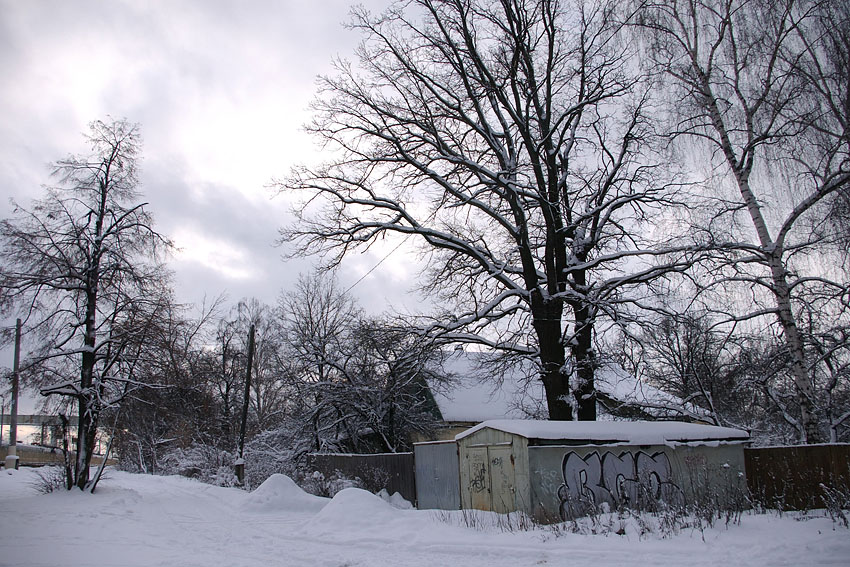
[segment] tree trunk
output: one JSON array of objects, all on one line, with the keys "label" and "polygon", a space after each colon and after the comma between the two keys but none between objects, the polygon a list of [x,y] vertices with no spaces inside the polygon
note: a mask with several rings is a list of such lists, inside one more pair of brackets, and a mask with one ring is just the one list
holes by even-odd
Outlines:
[{"label": "tree trunk", "polygon": [[544,300],[538,289],[532,292],[532,305],[533,323],[538,339],[541,364],[541,379],[544,385],[549,415],[549,419],[555,421],[569,421],[574,419],[568,376],[564,373],[565,355],[565,349],[562,342],[561,323],[563,305],[560,301]]},{"label": "tree trunk", "polygon": [[85,490],[90,476],[90,466],[97,432],[98,416],[89,399],[85,396],[78,397],[79,411],[77,445],[74,485],[81,490]]},{"label": "tree trunk", "polygon": [[593,335],[593,320],[588,307],[577,303],[573,308],[575,315],[575,336],[571,345],[571,353],[575,362],[578,384],[575,390],[575,396],[578,409],[577,413],[579,421],[595,421],[597,417],[597,399],[594,380],[596,365],[596,361],[592,343]]},{"label": "tree trunk", "polygon": [[83,491],[86,487],[89,477],[91,457],[97,424],[96,395],[94,381],[96,330],[95,324],[96,320],[97,280],[96,271],[92,269],[88,283],[84,344],[81,367],[80,393],[77,397],[78,405],[78,418],[77,449],[74,484]]},{"label": "tree trunk", "polygon": [[99,180],[99,205],[96,215],[93,246],[86,279],[86,312],[84,342],[82,355],[80,392],[78,396],[78,424],[77,455],[75,473],[75,486],[85,491],[89,478],[90,466],[99,415],[98,403],[99,386],[95,384],[95,377],[97,326],[97,307],[102,247],[103,225],[107,207],[107,196],[111,188],[110,173],[111,161],[106,160],[103,178]]},{"label": "tree trunk", "polygon": [[817,418],[814,408],[814,393],[805,362],[805,356],[804,345],[792,309],[790,293],[790,287],[785,277],[786,272],[780,258],[773,257],[771,261],[771,267],[774,293],[777,309],[777,314],[785,339],[791,361],[791,369],[797,393],[797,397],[800,408],[800,424],[802,432],[802,443],[818,443],[822,441]]},{"label": "tree trunk", "polygon": [[[821,439],[813,406],[814,394],[806,367],[804,345],[798,329],[795,316],[792,309],[790,287],[787,280],[787,273],[782,255],[784,251],[771,237],[765,220],[761,212],[761,208],[749,184],[748,175],[736,162],[729,162],[733,167],[740,192],[749,212],[754,227],[758,235],[761,251],[765,254],[771,274],[772,290],[777,311],[777,319],[780,324],[791,361],[791,370],[795,385],[800,412],[800,427],[802,431],[801,441],[805,443],[819,443]],[[728,139],[724,138],[724,144],[728,144]]]},{"label": "tree trunk", "polygon": [[[749,150],[740,160],[736,155],[718,106],[717,100],[708,81],[708,74],[703,74],[703,92],[708,103],[707,108],[726,160],[735,177],[736,182],[758,238],[760,251],[764,254],[767,266],[771,272],[772,293],[775,301],[777,318],[785,338],[785,344],[791,359],[791,369],[795,385],[800,412],[800,428],[802,432],[802,443],[818,443],[821,439],[813,406],[814,394],[806,367],[804,345],[797,326],[791,303],[790,287],[787,281],[787,272],[783,258],[784,251],[781,243],[775,241],[771,236],[759,202],[749,183],[750,171],[754,150]],[[695,59],[694,67],[699,67]]]}]

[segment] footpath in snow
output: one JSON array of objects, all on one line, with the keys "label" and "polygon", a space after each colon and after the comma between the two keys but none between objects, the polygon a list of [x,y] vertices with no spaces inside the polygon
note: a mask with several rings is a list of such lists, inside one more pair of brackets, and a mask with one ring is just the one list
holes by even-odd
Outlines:
[{"label": "footpath in snow", "polygon": [[849,565],[850,559],[850,531],[819,515],[802,519],[786,514],[744,515],[740,525],[720,526],[705,531],[687,530],[666,538],[627,529],[626,535],[580,535],[543,529],[505,533],[495,525],[495,515],[479,515],[474,529],[462,512],[441,512],[398,509],[366,491],[350,488],[327,500],[305,493],[287,477],[276,474],[252,493],[232,488],[215,487],[179,477],[159,477],[110,471],[94,495],[62,491],[41,495],[33,486],[39,480],[35,470],[0,471],[0,565],[14,567],[133,566],[329,566],[420,566],[509,567],[540,565],[609,567],[626,565],[687,566]]}]

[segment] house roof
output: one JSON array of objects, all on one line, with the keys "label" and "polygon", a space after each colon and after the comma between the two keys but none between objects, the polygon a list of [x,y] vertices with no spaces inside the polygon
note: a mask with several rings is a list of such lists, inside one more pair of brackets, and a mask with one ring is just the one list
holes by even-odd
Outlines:
[{"label": "house roof", "polygon": [[485,428],[494,429],[532,439],[583,441],[591,443],[620,443],[634,445],[661,445],[679,442],[747,441],[750,436],[746,431],[730,428],[675,421],[599,421],[591,422],[569,421],[509,420],[487,420],[457,435],[455,439],[461,439]]},{"label": "house roof", "polygon": [[[548,418],[543,384],[538,380],[534,367],[516,368],[496,381],[494,376],[486,371],[486,357],[481,353],[458,351],[448,356],[444,364],[444,369],[455,377],[449,385],[432,386],[433,397],[445,422],[477,422],[496,419]],[[595,380],[597,390],[609,398],[630,406],[642,408],[645,414],[659,418],[677,417],[685,413],[695,417],[705,413],[693,404],[686,403],[675,396],[643,383],[617,365],[607,363],[597,370]]]},{"label": "house roof", "polygon": [[[545,406],[542,384],[527,384],[519,372],[508,375],[499,385],[483,372],[479,365],[482,357],[476,353],[458,352],[450,355],[444,363],[444,369],[453,376],[452,381],[448,384],[432,387],[433,396],[444,421],[451,422],[479,422],[492,419],[514,418],[518,419],[528,417],[535,407],[541,403]],[[528,405],[532,408],[524,409]]]}]

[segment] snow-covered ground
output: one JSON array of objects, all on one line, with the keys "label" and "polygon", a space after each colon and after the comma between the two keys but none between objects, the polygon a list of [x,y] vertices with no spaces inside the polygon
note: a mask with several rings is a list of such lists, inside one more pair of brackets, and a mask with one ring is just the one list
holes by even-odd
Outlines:
[{"label": "snow-covered ground", "polygon": [[559,565],[604,567],[628,565],[679,566],[850,565],[850,531],[821,516],[801,520],[785,515],[745,515],[740,526],[716,527],[703,532],[686,530],[666,539],[656,534],[640,536],[634,531],[623,536],[556,535],[550,530],[503,532],[496,528],[474,529],[463,525],[461,514],[397,509],[365,491],[346,489],[331,500],[304,494],[290,479],[276,474],[253,493],[207,485],[179,477],[155,477],[110,471],[94,495],[62,491],[41,495],[31,486],[38,478],[33,470],[0,471],[0,565],[21,567],[64,566],[324,566],[504,566]]}]

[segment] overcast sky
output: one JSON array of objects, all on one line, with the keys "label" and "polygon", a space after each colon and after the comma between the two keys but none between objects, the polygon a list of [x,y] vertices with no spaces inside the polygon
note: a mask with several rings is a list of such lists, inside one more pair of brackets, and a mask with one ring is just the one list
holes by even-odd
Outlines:
[{"label": "overcast sky", "polygon": [[[314,95],[316,75],[330,72],[334,56],[351,57],[360,37],[343,27],[351,2],[347,0],[189,1],[118,1],[84,2],[0,0],[0,165],[1,217],[9,217],[9,198],[26,205],[50,182],[48,164],[68,154],[88,151],[82,136],[91,120],[113,117],[140,123],[144,142],[141,187],[160,231],[172,238],[181,249],[172,261],[178,299],[191,303],[226,292],[232,302],[249,295],[273,304],[280,290],[290,288],[299,272],[310,270],[311,260],[281,261],[282,250],[273,246],[279,228],[288,221],[286,198],[273,198],[267,186],[272,179],[284,176],[294,164],[320,159],[316,143],[300,129],[310,119],[309,104]],[[402,308],[416,301],[405,295],[416,272],[401,251],[391,256],[351,291],[369,312],[381,312],[388,301]],[[347,288],[382,260],[386,249],[350,257],[339,270],[340,281]],[[375,12],[389,3],[385,0],[365,2]]]}]

